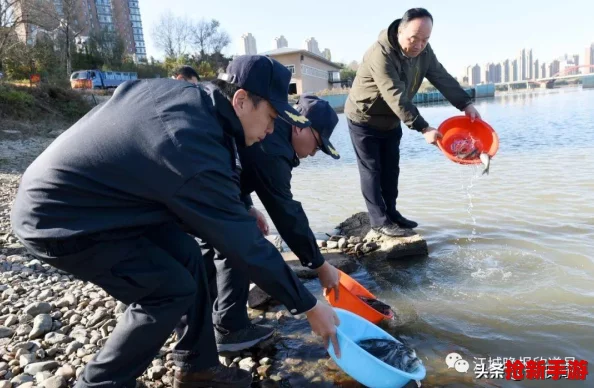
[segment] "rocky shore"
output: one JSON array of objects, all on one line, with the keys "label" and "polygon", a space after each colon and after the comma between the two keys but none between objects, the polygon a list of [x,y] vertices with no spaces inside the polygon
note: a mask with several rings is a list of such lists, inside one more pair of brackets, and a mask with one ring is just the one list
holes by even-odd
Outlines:
[{"label": "rocky shore", "polygon": [[[83,282],[44,263],[29,257],[10,230],[10,206],[19,184],[21,174],[33,159],[54,139],[51,137],[0,139],[0,388],[29,387],[63,388],[71,387],[88,362],[106,341],[125,309],[123,304],[115,300],[99,287]],[[253,373],[253,387],[294,387],[313,386],[320,387],[347,386],[354,387],[361,386],[341,372],[327,354],[320,339],[311,335],[311,330],[304,316],[293,316],[255,286],[250,295],[249,312],[254,323],[265,323],[276,327],[277,331],[274,337],[252,349],[234,354],[220,354],[220,360],[227,365],[236,365]],[[347,273],[357,271],[366,258],[396,258],[408,255],[426,254],[426,243],[417,234],[401,239],[384,239],[376,235],[365,226],[366,214],[358,214],[343,222],[334,233],[320,235],[318,243],[327,260]],[[138,382],[139,385],[157,388],[171,386],[175,369],[171,360],[171,346],[175,339],[173,333]],[[301,266],[297,258],[278,237],[269,237],[304,282],[314,284],[315,272]]]}]

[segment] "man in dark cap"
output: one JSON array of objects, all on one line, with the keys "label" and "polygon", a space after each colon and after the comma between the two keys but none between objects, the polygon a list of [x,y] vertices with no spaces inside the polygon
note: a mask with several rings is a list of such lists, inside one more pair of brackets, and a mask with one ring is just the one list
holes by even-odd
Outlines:
[{"label": "man in dark cap", "polygon": [[76,387],[134,387],[136,378],[142,374],[175,328],[178,340],[173,349],[173,359],[179,368],[174,375],[174,388],[213,387],[249,387],[252,379],[249,372],[221,365],[218,358],[205,270],[198,244],[182,227],[206,239],[230,261],[246,269],[250,279],[296,314],[305,313],[315,333],[337,345],[335,333],[338,319],[332,308],[316,299],[302,284],[272,244],[266,240],[240,200],[239,182],[235,173],[236,142],[249,146],[263,139],[274,130],[274,121],[278,116],[298,127],[308,127],[311,123],[288,104],[289,71],[278,62],[263,56],[239,56],[228,66],[224,84],[195,85],[170,79],[131,80],[118,87],[110,100],[94,109],[56,139],[24,172],[12,209],[11,218],[13,231],[32,255],[57,268],[98,286],[129,306],[101,350],[87,365],[77,383]]},{"label": "man in dark cap", "polygon": [[[299,160],[314,155],[320,150],[335,159],[339,159],[339,154],[330,142],[331,135],[338,122],[338,116],[328,102],[313,95],[302,95],[295,108],[299,113],[307,118],[311,125],[303,129],[280,117],[275,120],[275,131],[260,143],[240,150],[242,198],[248,210],[256,219],[263,234],[268,234],[268,226],[264,215],[254,207],[249,194],[255,191],[275,225],[280,235],[300,260],[301,264],[316,271],[323,288],[338,290],[338,272],[336,268],[324,260],[300,202],[294,200],[291,191],[291,170],[301,164]],[[249,348],[273,335],[273,330],[270,326],[251,324],[248,317],[246,306],[249,290],[249,278],[245,268],[237,267],[237,262],[231,262],[217,251],[206,240],[201,243],[211,282],[211,296],[213,300],[213,320],[218,352],[233,352]],[[210,264],[209,259],[214,259],[214,267]]]}]

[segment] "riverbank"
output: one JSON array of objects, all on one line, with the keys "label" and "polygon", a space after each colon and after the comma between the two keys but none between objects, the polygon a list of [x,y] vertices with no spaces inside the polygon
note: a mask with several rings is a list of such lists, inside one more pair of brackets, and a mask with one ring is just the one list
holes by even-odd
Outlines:
[{"label": "riverbank", "polygon": [[[0,141],[0,272],[0,388],[43,386],[47,388],[64,388],[71,387],[86,365],[107,340],[126,307],[95,285],[83,282],[38,260],[32,260],[12,233],[10,226],[10,209],[23,171],[54,139],[60,132],[56,131],[43,137],[17,137]],[[273,338],[248,350],[231,354],[220,354],[220,361],[226,365],[237,366],[253,373],[253,387],[262,387],[341,386],[358,387],[356,382],[339,370],[326,352],[320,339],[311,335],[311,329],[304,315],[292,316],[286,309],[256,287],[250,293],[248,313],[253,322],[274,326],[277,332]],[[416,234],[400,241],[385,241],[373,235],[365,224],[364,217],[360,214],[347,220],[331,233],[317,233],[318,243],[326,259],[347,274],[360,270],[360,259],[371,258],[377,255],[401,257],[426,253],[426,243]],[[138,383],[149,388],[172,387],[174,371],[171,349],[176,339],[172,333]],[[270,236],[270,240],[275,244],[287,262],[318,299],[323,299],[315,272],[302,266],[296,257],[278,236]]]}]

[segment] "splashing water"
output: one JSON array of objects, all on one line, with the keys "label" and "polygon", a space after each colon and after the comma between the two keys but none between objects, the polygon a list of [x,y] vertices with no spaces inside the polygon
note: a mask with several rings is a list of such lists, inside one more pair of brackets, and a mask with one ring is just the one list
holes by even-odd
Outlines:
[{"label": "splashing water", "polygon": [[462,188],[463,192],[468,200],[468,204],[466,209],[469,216],[472,222],[472,228],[471,235],[466,239],[470,242],[472,242],[477,233],[476,230],[476,224],[477,226],[476,218],[473,214],[473,208],[474,206],[472,200],[474,196],[473,193],[473,189],[476,181],[480,176],[480,172],[479,165],[470,165],[471,169],[464,168],[460,170],[460,177],[462,184]]}]

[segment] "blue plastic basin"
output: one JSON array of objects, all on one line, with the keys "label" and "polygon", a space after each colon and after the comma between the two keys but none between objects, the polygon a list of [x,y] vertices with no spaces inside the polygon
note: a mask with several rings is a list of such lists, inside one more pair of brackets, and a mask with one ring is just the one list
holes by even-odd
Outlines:
[{"label": "blue plastic basin", "polygon": [[336,358],[332,344],[330,343],[328,350],[331,357],[342,370],[358,382],[371,388],[401,388],[411,380],[422,380],[426,374],[426,369],[422,364],[411,374],[391,366],[373,356],[356,344],[357,341],[370,338],[388,339],[400,342],[376,325],[344,309],[334,308],[340,320],[340,324],[337,328],[337,337],[341,352],[341,359]]}]

